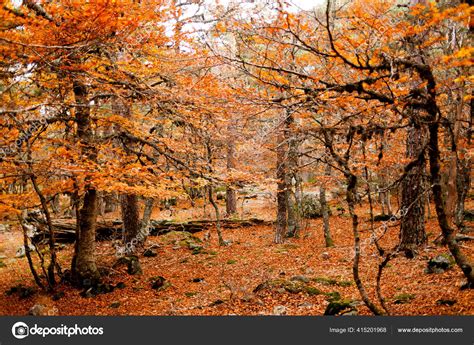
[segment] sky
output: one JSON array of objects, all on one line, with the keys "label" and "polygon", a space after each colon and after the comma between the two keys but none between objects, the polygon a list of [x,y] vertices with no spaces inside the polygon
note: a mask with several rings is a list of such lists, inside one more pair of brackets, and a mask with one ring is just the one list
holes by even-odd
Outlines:
[{"label": "sky", "polygon": [[309,10],[313,8],[318,5],[325,3],[325,0],[291,0],[292,3],[296,6],[304,10]]}]

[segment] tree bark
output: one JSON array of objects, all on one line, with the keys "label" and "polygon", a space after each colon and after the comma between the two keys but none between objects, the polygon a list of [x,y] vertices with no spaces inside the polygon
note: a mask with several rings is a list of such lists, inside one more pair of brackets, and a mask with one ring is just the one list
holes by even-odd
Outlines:
[{"label": "tree bark", "polygon": [[287,231],[287,214],[288,212],[287,207],[288,203],[287,188],[287,164],[286,159],[287,151],[284,132],[280,130],[277,136],[277,147],[276,151],[277,155],[277,165],[276,169],[277,185],[277,210],[276,229],[274,243],[283,243],[285,235]]},{"label": "tree bark", "polygon": [[320,189],[320,201],[323,220],[323,225],[325,242],[325,246],[327,247],[331,247],[334,245],[330,234],[329,215],[329,211],[328,204],[326,198],[326,192],[325,188],[321,186]]},{"label": "tree bark", "polygon": [[[402,209],[406,210],[406,215],[402,218],[399,237],[400,241],[399,249],[404,252],[408,258],[413,258],[418,248],[422,245],[426,244],[427,240],[425,229],[425,209],[424,204],[425,198],[422,197],[424,192],[424,181],[423,177],[424,169],[424,159],[419,164],[411,169],[402,183]],[[418,157],[423,147],[423,139],[424,135],[421,127],[413,126],[407,130],[407,147],[406,156],[410,159],[414,159]]]},{"label": "tree bark", "polygon": [[[235,156],[236,152],[235,148],[234,129],[235,131],[233,124],[229,124],[228,129],[229,135],[227,142],[227,155],[226,159],[227,171],[229,174],[232,170],[236,168],[236,158]],[[237,197],[235,189],[228,185],[226,187],[226,214],[228,218],[237,213]]]},{"label": "tree bark", "polygon": [[[100,275],[97,268],[95,260],[95,232],[98,209],[97,204],[97,192],[92,184],[88,183],[85,187],[86,190],[83,199],[82,206],[78,214],[78,234],[76,252],[74,256],[71,270],[74,283],[81,286],[95,285],[100,279]],[[73,90],[77,104],[76,111],[77,135],[82,146],[82,154],[89,160],[93,162],[97,161],[97,153],[93,141],[94,137],[87,97],[87,90],[85,85],[77,80],[73,82]]]},{"label": "tree bark", "polygon": [[288,225],[287,234],[288,237],[297,237],[301,227],[301,219],[300,204],[298,201],[297,194],[301,178],[298,171],[298,143],[293,129],[294,121],[294,117],[289,108],[286,113],[285,124],[285,140],[288,145],[288,153],[286,177],[287,195],[287,227]]},{"label": "tree bark", "polygon": [[[473,265],[469,260],[462,252],[456,240],[454,230],[449,224],[447,214],[446,214],[441,183],[440,164],[439,135],[439,122],[433,121],[429,128],[429,154],[430,170],[432,181],[432,190],[439,224],[445,241],[458,266],[460,267],[467,279],[467,286],[474,289],[474,276]],[[431,115],[435,121],[435,115]]]},{"label": "tree bark", "polygon": [[135,254],[142,244],[142,240],[138,235],[140,231],[141,226],[138,202],[138,198],[137,195],[131,194],[124,194],[120,196],[121,200],[121,211],[123,226],[123,240],[126,247],[126,255],[131,255]]},{"label": "tree bark", "polygon": [[[323,184],[320,188],[320,201],[323,220],[323,227],[326,247],[332,247],[334,244],[330,234],[329,213],[329,206],[327,202],[326,194],[326,190]],[[331,166],[327,163],[325,169],[325,175],[330,177],[331,173]]]}]

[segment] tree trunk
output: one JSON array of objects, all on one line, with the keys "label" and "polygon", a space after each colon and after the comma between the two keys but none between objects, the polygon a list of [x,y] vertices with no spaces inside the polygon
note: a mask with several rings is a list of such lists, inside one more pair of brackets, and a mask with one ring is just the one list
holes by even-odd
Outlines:
[{"label": "tree trunk", "polygon": [[[424,204],[425,199],[423,197],[424,187],[423,171],[424,173],[424,159],[419,164],[411,169],[402,183],[402,209],[406,210],[406,215],[401,219],[400,238],[400,250],[405,252],[405,255],[409,258],[413,258],[418,248],[427,242],[425,230],[425,219],[424,215],[425,211]],[[406,156],[411,159],[415,159],[419,156],[423,146],[423,130],[415,126],[407,129],[407,151]]]},{"label": "tree trunk", "polygon": [[[326,194],[326,190],[323,184],[320,188],[320,200],[321,208],[323,219],[323,227],[324,231],[325,243],[326,247],[331,247],[334,245],[330,234],[329,213],[329,206],[327,202]],[[331,166],[328,164],[326,164],[325,171],[325,176],[331,176]]]},{"label": "tree trunk", "polygon": [[277,185],[277,217],[276,222],[275,243],[283,243],[285,235],[287,231],[287,209],[288,201],[286,180],[287,172],[286,154],[287,154],[284,132],[280,130],[277,137],[277,147],[276,151],[277,155],[277,165],[276,169]]},{"label": "tree trunk", "polygon": [[[228,127],[229,137],[227,143],[227,158],[226,156],[227,164],[227,172],[231,173],[234,168],[235,170],[236,164],[235,150],[234,127],[231,123]],[[226,214],[228,218],[237,213],[237,198],[235,189],[228,185],[226,188]]]},{"label": "tree trunk", "polygon": [[330,234],[329,215],[329,211],[328,204],[326,198],[326,191],[324,187],[320,187],[320,200],[321,208],[323,219],[323,225],[325,242],[325,246],[327,247],[331,247],[334,245]]},{"label": "tree trunk", "polygon": [[301,227],[301,219],[300,204],[298,201],[297,194],[301,178],[298,171],[298,143],[293,130],[294,118],[291,110],[287,110],[287,115],[285,121],[285,139],[288,144],[288,158],[286,179],[287,193],[287,227],[288,225],[287,234],[288,237],[297,237]]},{"label": "tree trunk", "polygon": [[454,230],[449,224],[443,199],[443,194],[441,185],[440,162],[440,154],[438,138],[439,125],[438,122],[433,122],[429,128],[430,137],[429,140],[429,151],[430,170],[432,181],[432,188],[434,201],[439,224],[442,231],[443,237],[458,266],[460,267],[467,279],[467,286],[474,289],[474,272],[472,263],[469,260],[462,252],[456,240]]},{"label": "tree trunk", "polygon": [[464,210],[465,200],[467,196],[470,189],[471,180],[470,176],[472,163],[466,154],[466,158],[460,158],[457,160],[458,168],[456,184],[457,186],[457,197],[455,213],[455,223],[458,228],[463,232],[467,229],[464,224]]},{"label": "tree trunk", "polygon": [[[88,286],[96,284],[99,281],[100,277],[95,261],[95,232],[98,209],[97,208],[97,192],[93,186],[87,182],[83,199],[82,206],[78,214],[78,234],[76,252],[74,256],[71,270],[73,277],[73,281],[80,286]],[[90,110],[88,105],[87,96],[87,90],[85,85],[78,81],[73,81],[73,90],[76,102],[78,105],[75,110],[77,126],[77,135],[82,146],[82,153],[90,161],[95,162],[97,158],[97,153],[93,141],[93,130],[91,126]]]},{"label": "tree trunk", "polygon": [[104,193],[102,197],[104,206],[104,214],[115,212],[115,211],[117,208],[118,202],[116,193]]},{"label": "tree trunk", "polygon": [[222,236],[220,220],[220,214],[218,206],[214,199],[213,194],[213,190],[211,185],[209,185],[208,188],[208,194],[209,200],[214,209],[216,218],[216,229],[218,237],[219,245],[220,246],[225,246],[226,244]]},{"label": "tree trunk", "polygon": [[126,255],[134,255],[138,250],[142,246],[143,242],[139,234],[141,226],[139,211],[138,201],[138,197],[133,194],[124,194],[120,196],[121,202],[121,211],[123,226],[123,239],[126,250]]}]

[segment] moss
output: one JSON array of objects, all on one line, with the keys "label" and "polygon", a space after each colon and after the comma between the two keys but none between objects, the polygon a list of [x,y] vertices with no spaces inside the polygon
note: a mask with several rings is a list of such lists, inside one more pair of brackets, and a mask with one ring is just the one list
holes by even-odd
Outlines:
[{"label": "moss", "polygon": [[299,246],[295,244],[287,243],[288,244],[285,244],[282,246],[286,249],[297,249]]},{"label": "moss", "polygon": [[351,301],[347,300],[335,300],[330,302],[325,311],[324,315],[337,315],[346,310],[355,310],[355,308],[351,305]]},{"label": "moss", "polygon": [[167,244],[178,244],[181,246],[185,247],[189,247],[190,244],[199,245],[197,244],[202,244],[202,241],[198,238],[189,232],[185,231],[171,231],[161,236],[162,241],[166,243]]},{"label": "moss", "polygon": [[192,297],[198,294],[197,292],[186,292],[184,293],[186,297]]},{"label": "moss", "polygon": [[237,260],[231,259],[227,261],[227,264],[231,265],[237,263]]},{"label": "moss", "polygon": [[306,286],[305,289],[305,290],[308,294],[308,295],[312,296],[319,295],[323,293],[322,291],[314,287],[310,286]]},{"label": "moss", "polygon": [[354,284],[350,281],[339,281],[335,279],[331,278],[321,277],[318,277],[311,279],[315,282],[319,283],[323,285],[332,286],[348,287]]},{"label": "moss", "polygon": [[394,297],[394,303],[397,304],[403,304],[410,303],[415,297],[415,295],[406,293],[402,293],[397,295]]},{"label": "moss", "polygon": [[454,257],[449,253],[444,253],[440,255],[445,258],[450,262],[450,266],[452,266],[456,263]]},{"label": "moss", "polygon": [[323,277],[317,277],[312,280],[314,281],[321,284],[326,285],[337,285],[337,281],[334,279]]},{"label": "moss", "polygon": [[339,292],[335,291],[334,292],[330,292],[325,294],[327,296],[326,299],[331,302],[341,300],[341,296]]}]

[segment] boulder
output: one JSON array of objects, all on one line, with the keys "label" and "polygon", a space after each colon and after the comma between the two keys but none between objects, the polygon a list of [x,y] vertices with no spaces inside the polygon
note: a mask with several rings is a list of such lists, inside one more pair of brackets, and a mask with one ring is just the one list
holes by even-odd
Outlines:
[{"label": "boulder", "polygon": [[[25,246],[23,245],[18,248],[16,252],[15,257],[20,258],[24,257],[26,254]],[[35,250],[35,246],[31,244],[29,244],[28,247],[28,251],[31,252]]]},{"label": "boulder", "polygon": [[303,195],[301,201],[301,210],[303,218],[308,219],[313,219],[322,217],[322,212],[321,205],[319,201],[319,195],[316,193],[305,192],[307,193],[303,193]]},{"label": "boulder", "polygon": [[326,316],[345,315],[357,315],[353,313],[358,311],[357,310],[352,304],[351,301],[343,300],[332,300],[326,308],[324,315]]},{"label": "boulder", "polygon": [[156,257],[158,254],[151,249],[146,249],[143,254],[144,257]]},{"label": "boulder", "polygon": [[40,304],[35,304],[34,306],[30,308],[28,314],[32,316],[42,316],[46,314],[46,308],[44,305]]},{"label": "boulder", "polygon": [[298,276],[294,276],[289,279],[292,281],[299,281],[305,283],[309,283],[310,279],[308,277],[300,275],[296,275]]},{"label": "boulder", "polygon": [[284,306],[280,305],[273,307],[273,315],[281,316],[282,315],[286,315],[287,311],[287,308]]},{"label": "boulder", "polygon": [[442,255],[439,255],[434,258],[430,259],[427,264],[426,273],[442,273],[449,269],[451,267],[452,263],[448,258]]}]

